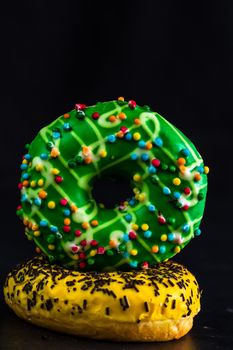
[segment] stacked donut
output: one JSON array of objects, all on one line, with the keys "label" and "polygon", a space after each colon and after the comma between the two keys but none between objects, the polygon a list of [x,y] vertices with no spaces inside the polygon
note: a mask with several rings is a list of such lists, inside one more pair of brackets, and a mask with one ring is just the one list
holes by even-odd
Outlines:
[{"label": "stacked donut", "polygon": [[[203,214],[207,189],[207,175],[209,171],[195,147],[185,135],[169,122],[147,106],[139,107],[134,100],[126,101],[121,97],[114,101],[106,102],[87,107],[83,104],[76,104],[72,111],[63,115],[41,130],[30,145],[26,145],[26,151],[23,157],[21,167],[22,172],[19,187],[21,194],[21,202],[17,209],[17,214],[23,222],[27,238],[35,242],[38,256],[18,266],[8,274],[4,288],[6,302],[20,317],[38,325],[68,333],[100,339],[143,341],[161,341],[181,338],[191,329],[194,316],[200,311],[200,291],[195,277],[184,267],[168,259],[181,251],[193,237],[201,235],[200,225]],[[98,179],[115,179],[120,177],[128,181],[131,195],[121,199],[112,209],[97,201],[93,191]],[[101,190],[107,198],[114,193],[106,193],[104,186]]]}]

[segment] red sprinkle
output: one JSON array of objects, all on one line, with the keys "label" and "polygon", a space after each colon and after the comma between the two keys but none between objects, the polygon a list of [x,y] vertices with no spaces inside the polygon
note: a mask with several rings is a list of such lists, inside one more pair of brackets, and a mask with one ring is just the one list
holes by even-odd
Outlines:
[{"label": "red sprinkle", "polygon": [[58,176],[55,177],[55,182],[59,184],[60,183],[64,180],[63,179],[62,177],[58,175]]},{"label": "red sprinkle", "polygon": [[83,248],[84,247],[87,245],[87,241],[85,239],[81,241],[80,244]]},{"label": "red sprinkle", "polygon": [[18,210],[22,209],[22,205],[18,205],[17,207],[17,211]]},{"label": "red sprinkle", "polygon": [[60,205],[65,206],[66,206],[66,205],[68,202],[68,200],[64,198],[60,200]]},{"label": "red sprinkle", "polygon": [[75,109],[78,110],[83,110],[87,107],[86,106],[85,104],[77,103],[79,104],[75,104]]},{"label": "red sprinkle", "polygon": [[79,265],[80,268],[82,269],[86,267],[86,263],[84,262],[80,262]]},{"label": "red sprinkle", "polygon": [[66,225],[63,226],[63,231],[67,233],[70,232],[71,228],[70,226]]},{"label": "red sprinkle", "polygon": [[75,234],[76,237],[80,237],[82,233],[80,230],[75,230],[74,234]]},{"label": "red sprinkle", "polygon": [[97,120],[100,116],[101,115],[97,112],[95,112],[92,114],[92,118],[95,120]]},{"label": "red sprinkle", "polygon": [[21,183],[18,184],[18,188],[20,191],[23,187],[23,184]]},{"label": "red sprinkle", "polygon": [[97,254],[104,254],[105,250],[105,248],[101,246],[97,248]]},{"label": "red sprinkle", "polygon": [[120,129],[124,134],[128,132],[129,131],[127,127],[126,126],[122,126]]},{"label": "red sprinkle", "polygon": [[148,269],[149,265],[148,262],[143,262],[141,266],[143,269]]},{"label": "red sprinkle", "polygon": [[90,245],[93,246],[97,246],[98,245],[98,241],[94,240],[91,240]]},{"label": "red sprinkle", "polygon": [[161,162],[160,161],[159,159],[153,159],[151,162],[151,164],[155,167],[159,167]]},{"label": "red sprinkle", "polygon": [[80,260],[81,259],[85,259],[86,258],[86,254],[83,252],[82,251],[79,255]]},{"label": "red sprinkle", "polygon": [[158,218],[158,222],[161,224],[165,224],[166,223],[166,219],[162,216],[159,216]]},{"label": "red sprinkle", "polygon": [[129,234],[129,238],[132,239],[132,240],[137,238],[137,234],[133,231],[130,231]]},{"label": "red sprinkle", "polygon": [[137,105],[135,101],[134,100],[130,100],[128,103],[129,108],[131,109],[135,109]]},{"label": "red sprinkle", "polygon": [[79,248],[78,246],[74,245],[71,247],[72,252],[74,253],[78,252]]},{"label": "red sprinkle", "polygon": [[191,189],[189,187],[185,187],[187,188],[184,188],[184,192],[187,196],[188,195],[191,193]]},{"label": "red sprinkle", "polygon": [[181,208],[186,211],[189,209],[189,206],[186,204]]}]

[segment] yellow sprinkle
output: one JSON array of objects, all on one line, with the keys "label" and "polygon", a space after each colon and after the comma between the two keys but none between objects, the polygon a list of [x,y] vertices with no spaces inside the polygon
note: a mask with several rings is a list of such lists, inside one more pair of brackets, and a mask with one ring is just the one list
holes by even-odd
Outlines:
[{"label": "yellow sprinkle", "polygon": [[139,227],[137,224],[132,224],[132,229],[136,231],[140,228]]},{"label": "yellow sprinkle", "polygon": [[40,190],[38,194],[39,198],[44,199],[47,197],[47,192],[43,190]]},{"label": "yellow sprinkle", "polygon": [[138,250],[136,249],[132,249],[130,252],[131,255],[136,256],[138,254]]},{"label": "yellow sprinkle", "polygon": [[133,191],[135,195],[136,194],[140,193],[139,189],[135,187],[134,189],[133,187]]},{"label": "yellow sprinkle", "polygon": [[83,230],[84,229],[88,229],[89,227],[89,223],[87,222],[83,222],[82,225]]},{"label": "yellow sprinkle", "polygon": [[91,223],[91,225],[95,227],[95,226],[99,226],[97,225],[99,224],[97,220],[92,220]]},{"label": "yellow sprinkle", "polygon": [[140,140],[141,138],[141,134],[137,132],[136,131],[133,135],[133,139],[136,141]]},{"label": "yellow sprinkle", "polygon": [[167,235],[166,234],[162,234],[160,238],[162,242],[163,240],[163,242],[167,241]]},{"label": "yellow sprinkle", "polygon": [[72,254],[72,259],[76,260],[80,259],[79,258],[78,254],[74,254],[73,256]]},{"label": "yellow sprinkle", "polygon": [[181,180],[178,178],[174,178],[173,180],[173,184],[177,186],[179,186],[181,184]]},{"label": "yellow sprinkle", "polygon": [[55,249],[55,245],[51,244],[49,244],[48,247],[49,250],[54,250]]},{"label": "yellow sprinkle", "polygon": [[181,250],[182,249],[178,246],[177,245],[174,249],[175,254],[176,253],[179,253]]},{"label": "yellow sprinkle", "polygon": [[99,154],[101,158],[105,158],[107,155],[107,154],[106,150],[103,149],[99,151]]},{"label": "yellow sprinkle", "polygon": [[32,188],[36,187],[36,181],[34,180],[33,179],[30,183],[30,185]]},{"label": "yellow sprinkle", "polygon": [[44,180],[43,179],[39,179],[37,183],[39,185],[37,186],[41,186],[40,187],[44,185]]},{"label": "yellow sprinkle", "polygon": [[105,205],[102,203],[100,203],[98,204],[100,208],[105,208]]},{"label": "yellow sprinkle", "polygon": [[64,221],[64,225],[70,225],[71,221],[69,218],[65,218]]},{"label": "yellow sprinkle", "polygon": [[145,149],[146,148],[148,150],[152,149],[153,146],[151,142],[147,142],[146,145]]},{"label": "yellow sprinkle", "polygon": [[151,249],[153,253],[157,253],[159,251],[159,247],[156,245],[154,245],[154,247],[153,245]]},{"label": "yellow sprinkle", "polygon": [[136,174],[133,176],[133,180],[137,182],[139,182],[141,179],[141,175],[140,174]]},{"label": "yellow sprinkle", "polygon": [[118,118],[121,120],[125,120],[127,117],[125,113],[121,112],[118,114]]},{"label": "yellow sprinkle", "polygon": [[56,205],[54,201],[49,201],[47,205],[49,209],[54,209]]},{"label": "yellow sprinkle", "polygon": [[51,149],[50,156],[53,158],[55,158],[59,156],[60,154],[59,150],[57,149],[59,148],[54,147]]},{"label": "yellow sprinkle", "polygon": [[119,98],[118,96],[118,101],[124,101],[124,97],[120,96]]},{"label": "yellow sprinkle", "polygon": [[90,256],[95,256],[97,254],[97,250],[91,250],[90,252]]},{"label": "yellow sprinkle", "polygon": [[137,198],[139,202],[144,202],[145,201],[146,195],[145,193],[142,193],[138,194]]},{"label": "yellow sprinkle", "polygon": [[141,225],[141,229],[144,231],[147,231],[149,229],[149,225],[145,223]]},{"label": "yellow sprinkle", "polygon": [[42,163],[38,163],[35,167],[36,171],[38,171],[39,172],[43,170],[43,164]]},{"label": "yellow sprinkle", "polygon": [[28,161],[25,159],[23,159],[22,164],[28,164]]},{"label": "yellow sprinkle", "polygon": [[40,231],[37,230],[33,232],[33,234],[35,237],[39,237],[40,235]]},{"label": "yellow sprinkle", "polygon": [[208,166],[204,166],[204,173],[207,174],[208,174],[210,170]]},{"label": "yellow sprinkle", "polygon": [[51,171],[53,175],[58,175],[60,171],[56,168],[53,168]]},{"label": "yellow sprinkle", "polygon": [[41,251],[39,247],[36,247],[35,250],[36,253],[39,254],[41,253]]},{"label": "yellow sprinkle", "polygon": [[129,202],[128,204],[128,201],[124,201],[123,204],[124,206],[128,206]]}]

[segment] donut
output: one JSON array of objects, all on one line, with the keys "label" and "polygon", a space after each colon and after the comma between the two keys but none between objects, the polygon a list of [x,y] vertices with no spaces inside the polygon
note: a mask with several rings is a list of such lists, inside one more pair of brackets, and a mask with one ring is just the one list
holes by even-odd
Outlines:
[{"label": "donut", "polygon": [[106,339],[120,341],[161,341],[177,339],[186,334],[192,328],[194,316],[200,311],[200,291],[195,277],[183,266],[171,261],[163,262],[152,268],[141,270],[106,272],[86,272],[66,269],[58,265],[52,264],[45,257],[38,256],[14,268],[8,275],[4,287],[4,293],[5,299],[10,308],[20,317],[34,324],[57,331],[99,339]]},{"label": "donut", "polygon": [[[100,103],[88,107],[83,104],[76,104],[72,111],[63,115],[41,130],[30,144],[26,144],[26,152],[23,156],[21,167],[21,178],[18,186],[21,192],[20,204],[17,208],[17,213],[24,223],[27,237],[35,242],[37,252],[46,254],[51,262],[56,262],[65,267],[85,271],[118,269],[125,270],[137,268],[147,268],[172,257],[188,244],[193,237],[201,235],[200,225],[203,214],[207,189],[207,175],[209,171],[192,142],[180,131],[163,117],[146,106],[141,107],[132,100],[127,102],[122,97],[117,100]],[[113,208],[106,208],[103,203],[98,203],[92,195],[97,179],[121,176],[129,182],[132,195],[119,201]],[[101,191],[105,191],[104,185]]]}]

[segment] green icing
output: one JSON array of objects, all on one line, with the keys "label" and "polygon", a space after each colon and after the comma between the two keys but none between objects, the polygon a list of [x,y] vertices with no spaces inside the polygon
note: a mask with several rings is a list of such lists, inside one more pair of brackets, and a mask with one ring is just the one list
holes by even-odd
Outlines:
[{"label": "green icing", "polygon": [[[82,111],[73,110],[68,115],[63,115],[39,132],[29,147],[22,163],[21,192],[21,200],[22,208],[18,208],[18,215],[25,221],[27,238],[34,240],[37,246],[53,261],[57,261],[65,266],[85,270],[101,270],[115,267],[124,270],[137,267],[144,263],[152,264],[171,258],[195,236],[199,234],[199,226],[203,215],[207,186],[207,180],[202,159],[195,147],[185,135],[157,113],[149,111],[147,106],[131,109],[127,102],[117,101],[110,101],[87,107]],[[118,205],[115,209],[106,209],[95,202],[91,195],[94,181],[102,173],[122,174],[130,179],[135,195],[122,206]],[[118,116],[120,112],[126,113],[126,120],[117,119],[111,123],[108,118],[112,115]],[[134,140],[135,132],[140,134],[140,140],[153,145],[146,148],[138,141]],[[181,173],[177,160],[181,157],[185,159],[185,168]],[[159,159],[160,163],[157,168],[150,163],[154,159]],[[91,117],[94,112],[99,112],[99,118],[95,120]],[[182,182],[177,186],[173,182],[174,178],[179,178]],[[128,129],[119,135],[119,131],[122,126]],[[185,188],[190,188],[191,194],[184,194]],[[140,125],[134,122],[135,118],[140,119]],[[137,160],[132,160],[132,154],[138,156]],[[59,203],[61,199],[66,199],[67,203]],[[140,179],[134,178],[135,174],[140,175]],[[114,142],[109,141],[110,134]],[[146,228],[144,224],[150,226],[144,233]],[[97,219],[97,227],[93,221]],[[83,149],[84,145],[89,149]],[[83,223],[89,227],[83,227]]]}]

